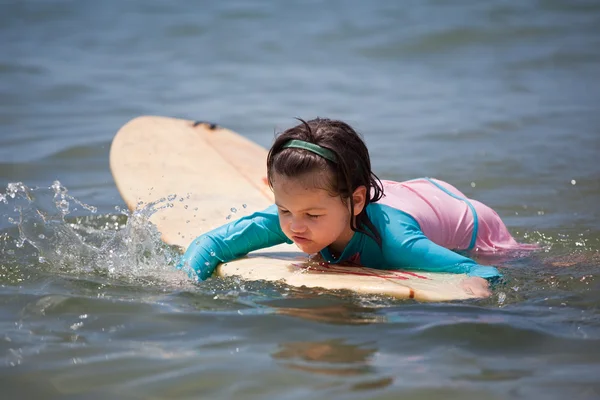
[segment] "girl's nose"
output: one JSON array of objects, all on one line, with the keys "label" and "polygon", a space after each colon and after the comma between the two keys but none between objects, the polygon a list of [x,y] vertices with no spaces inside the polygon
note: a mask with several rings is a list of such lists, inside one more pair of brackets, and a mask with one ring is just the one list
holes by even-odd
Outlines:
[{"label": "girl's nose", "polygon": [[306,230],[306,226],[296,219],[292,219],[292,221],[290,224],[290,230],[295,233],[301,233],[305,231]]}]

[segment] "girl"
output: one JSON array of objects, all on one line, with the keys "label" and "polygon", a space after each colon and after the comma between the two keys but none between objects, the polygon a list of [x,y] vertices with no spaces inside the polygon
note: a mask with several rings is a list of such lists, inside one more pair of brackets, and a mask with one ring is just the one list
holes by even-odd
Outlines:
[{"label": "girl", "polygon": [[317,118],[288,129],[276,138],[267,158],[267,177],[274,194],[275,204],[266,209],[220,227],[195,239],[181,260],[179,267],[191,267],[202,281],[207,279],[219,263],[234,260],[254,250],[286,242],[294,243],[305,253],[318,253],[329,263],[348,262],[377,269],[410,269],[434,272],[465,273],[474,278],[465,284],[467,289],[484,296],[488,288],[485,280],[501,277],[496,268],[481,265],[451,250],[467,250],[492,251],[519,247],[497,214],[484,204],[467,198],[454,187],[442,181],[426,178],[402,182],[380,181],[371,170],[370,157],[364,142],[348,124],[340,121]]}]

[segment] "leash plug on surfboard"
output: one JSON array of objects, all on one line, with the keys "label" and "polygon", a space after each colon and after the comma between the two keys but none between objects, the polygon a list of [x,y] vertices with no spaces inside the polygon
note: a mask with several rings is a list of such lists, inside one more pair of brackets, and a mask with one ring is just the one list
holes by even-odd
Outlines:
[{"label": "leash plug on surfboard", "polygon": [[213,130],[220,128],[220,127],[218,124],[206,121],[199,120],[194,122],[193,121],[192,127],[197,127],[201,125],[203,125],[207,126],[208,129]]}]

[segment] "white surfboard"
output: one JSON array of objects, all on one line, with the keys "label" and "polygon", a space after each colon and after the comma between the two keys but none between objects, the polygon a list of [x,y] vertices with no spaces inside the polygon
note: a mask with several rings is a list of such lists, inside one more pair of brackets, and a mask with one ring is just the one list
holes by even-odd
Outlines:
[{"label": "white surfboard", "polygon": [[[192,240],[201,234],[249,213],[264,209],[273,203],[272,193],[266,182],[266,149],[229,130],[209,124],[185,120],[153,116],[144,116],[131,120],[119,130],[112,143],[110,154],[110,167],[118,189],[128,207],[133,211],[140,203],[147,204],[166,197],[174,198],[173,207],[164,208],[152,215],[151,220],[157,227],[164,242],[186,248]],[[332,290],[342,289],[365,294],[377,294],[428,301],[441,301],[472,298],[459,284],[468,276],[461,274],[451,274],[380,270],[361,267],[337,265],[308,261],[308,256],[293,245],[283,244],[250,253],[247,257],[220,265],[214,274],[218,276],[237,276],[249,280],[279,281],[292,286],[319,287]]]}]

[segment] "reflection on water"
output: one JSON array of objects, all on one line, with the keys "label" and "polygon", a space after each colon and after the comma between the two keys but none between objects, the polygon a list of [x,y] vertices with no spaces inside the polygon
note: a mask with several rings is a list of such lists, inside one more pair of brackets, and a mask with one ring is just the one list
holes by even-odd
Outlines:
[{"label": "reflection on water", "polygon": [[[378,323],[385,322],[385,316],[379,315],[371,315],[372,310],[349,304],[340,304],[342,305],[308,306],[305,308],[283,307],[276,307],[275,311],[280,314],[297,317],[308,320],[327,323],[348,325],[346,324],[356,325]],[[272,301],[270,306],[273,306]]]},{"label": "reflection on water", "polygon": [[376,369],[371,360],[378,350],[371,345],[354,345],[346,343],[340,339],[332,339],[323,341],[289,342],[279,344],[279,349],[272,354],[273,358],[286,368],[321,375],[343,377],[355,377],[359,378],[352,381],[351,390],[381,389],[393,384],[394,378],[390,376],[379,376]]},{"label": "reflection on water", "polygon": [[376,349],[368,347],[347,344],[340,340],[329,340],[320,342],[292,342],[279,344],[279,350],[272,354],[274,358],[284,362],[285,367],[304,370],[310,372],[337,375],[358,375],[372,372],[369,363],[370,358],[376,351]]},{"label": "reflection on water", "polygon": [[[342,301],[349,295],[359,298],[356,293],[342,292],[337,297],[335,291],[325,291],[319,288],[287,287],[284,299],[270,299],[259,303],[263,306],[267,307],[278,314],[301,318],[306,320],[330,324],[355,325],[382,323],[386,321],[386,317],[380,313],[377,307],[364,304]],[[365,297],[364,303],[368,302]],[[377,295],[372,298],[377,299]]]}]

